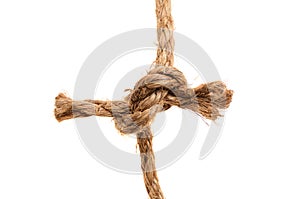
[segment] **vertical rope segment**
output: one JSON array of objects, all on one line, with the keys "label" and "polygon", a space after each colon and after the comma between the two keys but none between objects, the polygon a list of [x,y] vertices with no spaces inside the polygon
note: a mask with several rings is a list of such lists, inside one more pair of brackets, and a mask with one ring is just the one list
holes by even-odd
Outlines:
[{"label": "vertical rope segment", "polygon": [[173,34],[174,28],[173,19],[171,13],[171,0],[156,0],[156,6],[157,28],[157,35],[158,43],[157,56],[155,62],[156,65],[165,66],[173,66],[174,62],[174,41]]}]

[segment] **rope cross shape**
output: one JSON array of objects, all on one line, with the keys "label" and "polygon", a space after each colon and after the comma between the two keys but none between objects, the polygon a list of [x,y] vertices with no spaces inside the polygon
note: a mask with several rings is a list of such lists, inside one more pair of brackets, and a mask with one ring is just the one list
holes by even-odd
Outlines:
[{"label": "rope cross shape", "polygon": [[64,120],[75,118],[94,116],[113,117],[116,129],[122,134],[135,134],[137,138],[137,144],[140,151],[141,161],[141,166],[143,173],[145,185],[150,199],[165,199],[160,186],[156,170],[154,152],[152,146],[153,135],[151,131],[151,123],[155,117],[156,113],[168,110],[170,107],[175,106],[192,111],[207,119],[214,120],[221,116],[220,110],[228,108],[232,98],[233,90],[228,90],[223,82],[217,81],[200,85],[194,88],[189,88],[186,79],[181,71],[173,67],[174,57],[173,21],[171,14],[171,5],[170,0],[156,0],[157,28],[158,43],[157,57],[151,70],[142,78],[138,81],[128,95],[124,100],[116,101],[89,100],[75,101],[61,92],[56,98],[54,114],[59,123]]}]

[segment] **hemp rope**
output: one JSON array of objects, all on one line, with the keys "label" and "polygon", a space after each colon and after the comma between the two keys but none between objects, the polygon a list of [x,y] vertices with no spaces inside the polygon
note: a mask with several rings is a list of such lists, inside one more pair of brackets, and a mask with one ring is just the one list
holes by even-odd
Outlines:
[{"label": "hemp rope", "polygon": [[207,119],[214,120],[221,116],[220,111],[229,107],[233,94],[233,90],[228,90],[223,82],[217,81],[201,85],[195,88],[189,88],[183,73],[174,67],[174,42],[173,33],[174,29],[173,20],[171,14],[171,0],[156,0],[157,32],[158,44],[157,55],[153,69],[149,71],[147,75],[140,79],[136,84],[134,88],[124,100],[116,101],[89,100],[75,101],[61,93],[56,97],[55,108],[54,112],[56,119],[60,122],[64,120],[75,118],[94,116],[113,117],[116,129],[122,134],[135,134],[137,137],[137,143],[140,151],[141,163],[145,185],[150,199],[163,199],[165,198],[161,189],[158,178],[155,165],[155,158],[152,143],[153,136],[150,126],[156,114],[156,113],[164,111],[168,109],[172,106],[176,106],[184,109],[188,109]]}]

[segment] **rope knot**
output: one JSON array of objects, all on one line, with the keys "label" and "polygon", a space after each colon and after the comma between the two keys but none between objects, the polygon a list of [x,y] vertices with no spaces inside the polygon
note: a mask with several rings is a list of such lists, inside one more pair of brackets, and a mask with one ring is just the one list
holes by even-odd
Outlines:
[{"label": "rope knot", "polygon": [[123,134],[127,134],[138,133],[149,127],[156,114],[157,113],[166,110],[172,106],[166,102],[167,96],[181,96],[188,95],[186,91],[191,91],[191,89],[187,89],[187,82],[182,72],[177,69],[173,67],[156,66],[155,68],[149,71],[147,75],[140,79],[136,84],[130,94],[126,97],[124,102],[112,107],[113,112],[112,112],[114,119],[116,128]]},{"label": "rope knot", "polygon": [[188,109],[207,119],[214,120],[221,116],[220,110],[228,108],[232,98],[233,91],[227,89],[225,84],[221,81],[217,81],[201,85],[195,88],[189,88],[186,80],[182,72],[174,68],[174,39],[173,35],[174,27],[171,11],[171,0],[156,0],[157,32],[157,55],[153,65],[156,66],[137,82],[134,88],[124,100],[116,101],[88,100],[75,101],[61,93],[56,98],[54,114],[56,118],[59,122],[73,118],[96,116],[113,117],[116,128],[123,134],[137,134],[137,144],[140,152],[141,160],[141,166],[143,173],[145,185],[150,199],[165,199],[160,186],[155,165],[155,158],[152,146],[152,141],[153,135],[151,131],[150,125],[157,113],[168,109],[173,106],[176,106],[184,109]]},{"label": "rope knot", "polygon": [[117,129],[123,134],[136,134],[149,127],[154,118],[156,113],[164,111],[168,109],[172,106],[176,106],[184,109],[188,109],[202,116],[207,119],[215,120],[221,115],[220,110],[228,108],[233,94],[233,90],[228,90],[223,82],[217,81],[201,85],[195,88],[189,88],[186,80],[182,72],[173,67],[156,66],[137,82],[134,88],[124,100],[120,101],[111,101],[91,100],[75,101],[63,94],[59,94],[56,98],[55,116],[58,121],[79,117],[86,117],[94,115],[99,116],[113,117]]}]

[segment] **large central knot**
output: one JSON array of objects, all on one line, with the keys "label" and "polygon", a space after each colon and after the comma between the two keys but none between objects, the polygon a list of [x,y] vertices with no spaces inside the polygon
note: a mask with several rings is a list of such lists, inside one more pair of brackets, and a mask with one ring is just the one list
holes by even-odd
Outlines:
[{"label": "large central knot", "polygon": [[118,101],[87,100],[75,101],[61,93],[56,98],[55,116],[58,121],[62,121],[68,119],[82,117],[96,116],[113,117],[117,129],[123,134],[135,134],[144,130],[144,128],[148,128],[157,113],[168,109],[172,106],[176,106],[184,109],[188,109],[202,116],[207,119],[214,120],[221,115],[220,110],[228,108],[232,97],[233,91],[227,89],[225,84],[220,81],[211,82],[206,84],[202,84],[195,88],[189,88],[183,73],[174,67],[157,66],[149,71],[146,76],[142,77],[136,84],[129,94],[124,100]]},{"label": "large central knot", "polygon": [[134,88],[125,99],[125,101],[112,105],[112,112],[116,127],[122,134],[132,134],[141,132],[144,128],[148,128],[157,113],[169,109],[173,104],[184,108],[188,108],[188,103],[192,107],[197,107],[197,103],[193,89],[189,89],[187,86],[187,82],[182,72],[173,67],[158,66],[149,71],[147,75],[140,79],[136,84]]}]

